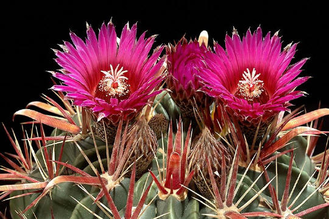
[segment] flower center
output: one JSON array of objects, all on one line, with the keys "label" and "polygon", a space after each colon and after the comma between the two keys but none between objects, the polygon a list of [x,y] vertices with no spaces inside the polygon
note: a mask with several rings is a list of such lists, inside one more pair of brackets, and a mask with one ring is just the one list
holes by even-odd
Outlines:
[{"label": "flower center", "polygon": [[236,94],[237,96],[241,97],[250,102],[254,102],[254,101],[259,99],[264,92],[264,83],[263,81],[259,79],[260,73],[256,75],[256,71],[253,67],[252,74],[248,68],[246,70],[243,74],[243,78],[238,82],[238,86]]},{"label": "flower center", "polygon": [[105,93],[105,96],[110,97],[120,97],[125,95],[128,94],[129,90],[129,85],[127,82],[128,78],[123,75],[127,72],[127,70],[123,70],[122,66],[119,70],[119,64],[117,65],[115,69],[113,69],[113,67],[110,63],[110,70],[108,71],[101,71],[104,75],[100,81],[98,86],[99,90],[100,91]]}]

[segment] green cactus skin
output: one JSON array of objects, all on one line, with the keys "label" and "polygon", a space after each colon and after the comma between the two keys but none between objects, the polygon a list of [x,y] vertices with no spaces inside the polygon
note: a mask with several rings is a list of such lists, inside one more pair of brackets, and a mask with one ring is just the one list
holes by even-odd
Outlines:
[{"label": "green cactus skin", "polygon": [[[79,202],[82,204],[75,203],[77,204],[73,211],[71,217],[68,219],[93,219],[95,218],[93,214],[86,210],[87,207],[90,210],[94,213],[102,218],[107,218],[106,214],[105,214],[91,198],[90,196],[86,196]],[[110,193],[110,194],[113,199],[119,211],[125,208],[128,192],[129,183],[129,179],[127,178],[126,178],[115,188]],[[107,206],[106,200],[104,196],[100,201],[102,203],[106,206]],[[95,192],[91,193],[91,194],[94,198],[97,197],[99,191]]]},{"label": "green cactus skin", "polygon": [[156,105],[159,101],[159,103],[155,109],[156,113],[163,114],[164,114],[167,120],[173,119],[172,120],[174,123],[178,118],[179,120],[180,110],[178,106],[177,106],[170,96],[167,91],[164,91],[156,97],[154,102]]},{"label": "green cactus skin", "polygon": [[[51,209],[55,218],[70,218],[71,215],[77,204],[73,197],[78,200],[80,200],[86,196],[78,186],[72,183],[62,183],[57,186],[53,188],[50,194],[44,197],[33,207],[24,214],[29,219],[35,219],[35,215],[37,218],[52,219],[51,213]],[[24,210],[39,194],[38,192],[37,194],[29,195],[22,198],[15,198],[10,201],[10,207],[12,214],[13,219],[21,219],[15,212],[20,212]],[[22,194],[22,192],[13,192],[12,197],[16,195]]]},{"label": "green cactus skin", "polygon": [[165,200],[157,200],[157,216],[164,215],[162,218],[167,219],[196,219],[200,218],[199,209],[199,205],[198,201],[194,200],[192,200],[188,201],[187,199],[184,201],[178,201],[175,197],[171,196],[170,196]]}]

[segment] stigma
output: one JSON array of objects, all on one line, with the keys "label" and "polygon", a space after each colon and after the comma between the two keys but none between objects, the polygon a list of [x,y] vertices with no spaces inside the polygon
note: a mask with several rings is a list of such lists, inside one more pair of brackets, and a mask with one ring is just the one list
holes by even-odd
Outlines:
[{"label": "stigma", "polygon": [[125,95],[128,94],[129,90],[128,78],[123,75],[128,72],[127,71],[126,69],[125,71],[123,67],[119,68],[119,64],[117,65],[115,69],[114,69],[112,65],[110,63],[110,70],[106,71],[101,71],[104,75],[100,81],[98,87],[100,91],[104,93],[108,97],[120,97]]},{"label": "stigma", "polygon": [[264,91],[264,83],[263,81],[259,79],[260,73],[256,75],[256,71],[253,67],[252,74],[248,68],[247,67],[242,76],[244,77],[238,82],[238,86],[236,94],[241,97],[250,102],[254,102],[254,100],[259,98],[262,94]]}]

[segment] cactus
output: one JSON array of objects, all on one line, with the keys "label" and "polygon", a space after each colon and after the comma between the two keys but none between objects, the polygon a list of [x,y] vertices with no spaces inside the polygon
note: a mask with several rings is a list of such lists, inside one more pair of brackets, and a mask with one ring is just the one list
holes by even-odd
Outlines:
[{"label": "cactus", "polygon": [[[204,30],[199,39],[189,42],[184,38],[176,45],[169,45],[166,49],[167,63],[166,57],[160,58],[162,47],[157,48],[149,57],[149,51],[154,41],[154,36],[144,40],[145,33],[136,41],[136,25],[124,27],[121,37],[117,39],[114,24],[102,25],[98,38],[88,24],[86,43],[71,32],[72,44],[65,41],[62,52],[55,50],[58,64],[64,68],[61,73],[51,73],[65,84],[54,85],[58,100],[45,96],[46,102],[36,101],[28,104],[27,108],[17,111],[14,116],[24,116],[33,120],[31,130],[25,125],[22,143],[3,126],[16,154],[0,154],[8,164],[1,169],[0,199],[9,199],[10,214],[13,219],[26,218],[60,219],[101,218],[130,219],[145,218],[191,219],[206,218],[327,218],[329,199],[328,177],[329,157],[328,151],[313,155],[319,136],[326,134],[318,126],[318,119],[329,114],[329,109],[319,109],[300,115],[299,108],[286,114],[289,101],[304,94],[293,89],[308,78],[296,79],[305,60],[292,66],[278,69],[280,90],[271,93],[272,85],[266,81],[272,74],[265,76],[249,66],[241,72],[242,78],[236,78],[237,89],[228,94],[226,85],[220,85],[224,65],[229,68],[232,52],[248,38],[265,44],[265,54],[273,46],[279,49],[281,45],[276,34],[271,40],[268,34],[263,41],[260,28],[253,34],[248,31],[242,42],[235,29],[232,38],[226,37],[227,56],[217,43],[214,52],[208,45],[207,34]],[[294,53],[295,46],[284,47],[279,60],[288,65]],[[270,71],[278,65],[273,59],[277,50],[270,54]],[[51,134],[45,133],[45,125],[55,128]],[[169,83],[168,89],[161,88],[161,80]],[[249,109],[253,105],[252,111],[247,111],[244,106]],[[287,81],[289,85],[283,85],[283,81]]]}]

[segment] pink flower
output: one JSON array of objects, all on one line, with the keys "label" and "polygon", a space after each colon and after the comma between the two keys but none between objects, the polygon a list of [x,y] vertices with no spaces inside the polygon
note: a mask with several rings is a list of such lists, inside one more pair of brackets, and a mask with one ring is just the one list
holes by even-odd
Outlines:
[{"label": "pink flower", "polygon": [[221,100],[228,112],[242,123],[257,126],[261,118],[263,123],[268,123],[281,111],[286,111],[290,105],[289,101],[297,98],[303,96],[304,92],[295,90],[295,88],[305,82],[310,77],[296,77],[302,72],[301,68],[307,60],[306,58],[292,65],[289,65],[296,51],[297,44],[290,44],[281,50],[282,45],[281,39],[276,33],[271,37],[269,31],[263,39],[262,31],[260,27],[252,34],[249,29],[245,36],[241,40],[235,28],[231,37],[227,35],[225,39],[225,51],[219,44],[215,44],[215,54],[211,54],[207,62],[211,70],[200,76],[206,84],[206,93]]},{"label": "pink flower", "polygon": [[200,42],[196,40],[188,42],[186,38],[183,37],[178,43],[174,45],[170,45],[166,48],[167,60],[168,72],[167,83],[168,87],[171,91],[171,96],[181,109],[181,113],[186,114],[191,117],[194,117],[193,110],[194,102],[194,98],[198,106],[205,101],[206,95],[200,91],[202,84],[198,76],[203,73],[207,67],[204,60],[207,53],[210,53],[210,51],[205,44]]},{"label": "pink flower", "polygon": [[164,75],[162,67],[164,60],[158,60],[163,48],[159,46],[149,57],[148,55],[154,42],[155,35],[145,39],[145,32],[136,40],[137,28],[136,23],[130,30],[128,24],[124,26],[120,38],[118,38],[113,23],[109,22],[107,25],[103,23],[97,37],[92,28],[87,25],[87,38],[85,42],[71,31],[70,36],[73,44],[64,41],[63,51],[54,51],[57,57],[56,61],[63,69],[53,75],[63,81],[64,85],[57,85],[53,88],[58,91],[63,91],[67,93],[67,97],[74,100],[74,104],[83,107],[90,109],[98,121],[102,119],[108,120],[114,124],[118,122],[121,117],[125,120],[133,118],[145,105],[149,103],[150,99],[160,92],[159,87]]}]

